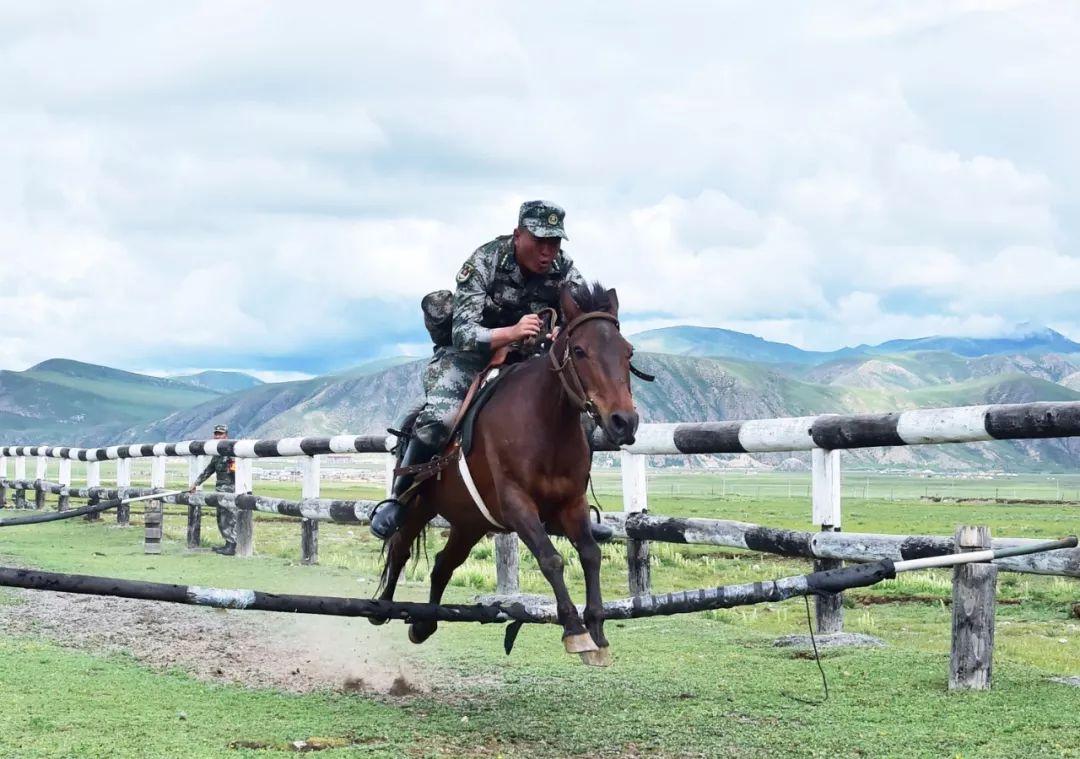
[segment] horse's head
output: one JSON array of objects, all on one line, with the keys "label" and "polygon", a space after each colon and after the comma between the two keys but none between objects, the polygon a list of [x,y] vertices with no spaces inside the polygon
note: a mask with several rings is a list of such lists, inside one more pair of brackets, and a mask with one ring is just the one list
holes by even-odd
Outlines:
[{"label": "horse's head", "polygon": [[589,287],[562,287],[560,297],[563,325],[551,355],[564,387],[573,402],[592,415],[614,444],[621,445],[633,444],[639,422],[630,387],[630,361],[633,351],[632,345],[620,334],[618,319],[618,299],[615,289],[605,290],[598,282]]}]

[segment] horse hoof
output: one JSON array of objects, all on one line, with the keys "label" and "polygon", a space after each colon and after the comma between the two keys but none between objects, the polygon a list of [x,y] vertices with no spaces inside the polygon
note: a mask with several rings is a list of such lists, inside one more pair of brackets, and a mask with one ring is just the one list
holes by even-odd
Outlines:
[{"label": "horse hoof", "polygon": [[594,652],[598,650],[598,647],[589,634],[586,632],[581,634],[570,635],[563,638],[564,645],[566,652],[572,654],[577,653]]},{"label": "horse hoof", "polygon": [[411,624],[408,629],[408,640],[414,644],[421,644],[423,643],[434,634],[436,628],[433,627],[429,629],[424,628],[420,628],[415,624]]},{"label": "horse hoof", "polygon": [[600,647],[595,651],[588,651],[580,653],[579,655],[583,664],[595,667],[609,667],[612,663],[609,646]]}]

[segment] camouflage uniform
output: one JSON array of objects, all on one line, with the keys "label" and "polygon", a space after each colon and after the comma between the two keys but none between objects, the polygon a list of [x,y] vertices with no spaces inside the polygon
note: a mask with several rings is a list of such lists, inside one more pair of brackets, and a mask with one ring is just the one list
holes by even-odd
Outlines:
[{"label": "camouflage uniform", "polygon": [[[584,281],[570,258],[563,251],[557,255],[548,273],[541,275],[525,275],[515,259],[513,236],[501,236],[477,249],[464,264],[457,276],[457,288],[453,297],[452,344],[438,346],[422,377],[427,400],[414,425],[414,433],[421,442],[436,448],[442,445],[473,379],[487,364],[491,357],[491,331],[496,328],[514,326],[524,315],[559,306],[559,287],[564,281],[583,286]],[[518,225],[540,237],[566,237],[562,225],[565,212],[557,206],[543,201],[531,201],[522,205]]]},{"label": "camouflage uniform", "polygon": [[[215,492],[224,493],[235,493],[236,470],[235,459],[231,457],[214,455],[207,466],[195,481],[195,486],[200,485],[213,474],[216,478],[215,487]],[[216,510],[217,523],[223,539],[228,543],[236,543],[236,514],[234,509],[219,506]]]}]

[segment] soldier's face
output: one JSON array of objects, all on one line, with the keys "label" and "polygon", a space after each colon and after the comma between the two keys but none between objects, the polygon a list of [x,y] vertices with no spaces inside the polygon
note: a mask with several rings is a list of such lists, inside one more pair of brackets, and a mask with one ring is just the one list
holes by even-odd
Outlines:
[{"label": "soldier's face", "polygon": [[213,432],[213,439],[224,439],[227,437],[226,433],[217,432]]},{"label": "soldier's face", "polygon": [[519,266],[526,272],[532,274],[545,274],[550,271],[552,265],[561,248],[561,237],[537,237],[527,230],[520,227],[514,230],[515,254]]}]

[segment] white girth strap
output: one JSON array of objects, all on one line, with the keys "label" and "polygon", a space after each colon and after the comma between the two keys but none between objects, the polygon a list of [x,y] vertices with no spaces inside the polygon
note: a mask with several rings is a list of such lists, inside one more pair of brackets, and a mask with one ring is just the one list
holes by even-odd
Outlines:
[{"label": "white girth strap", "polygon": [[458,457],[458,468],[463,481],[475,504],[486,519],[493,525],[499,529],[505,529],[505,527],[495,520],[491,514],[479,493],[472,477],[466,460],[466,456],[463,454]]}]

